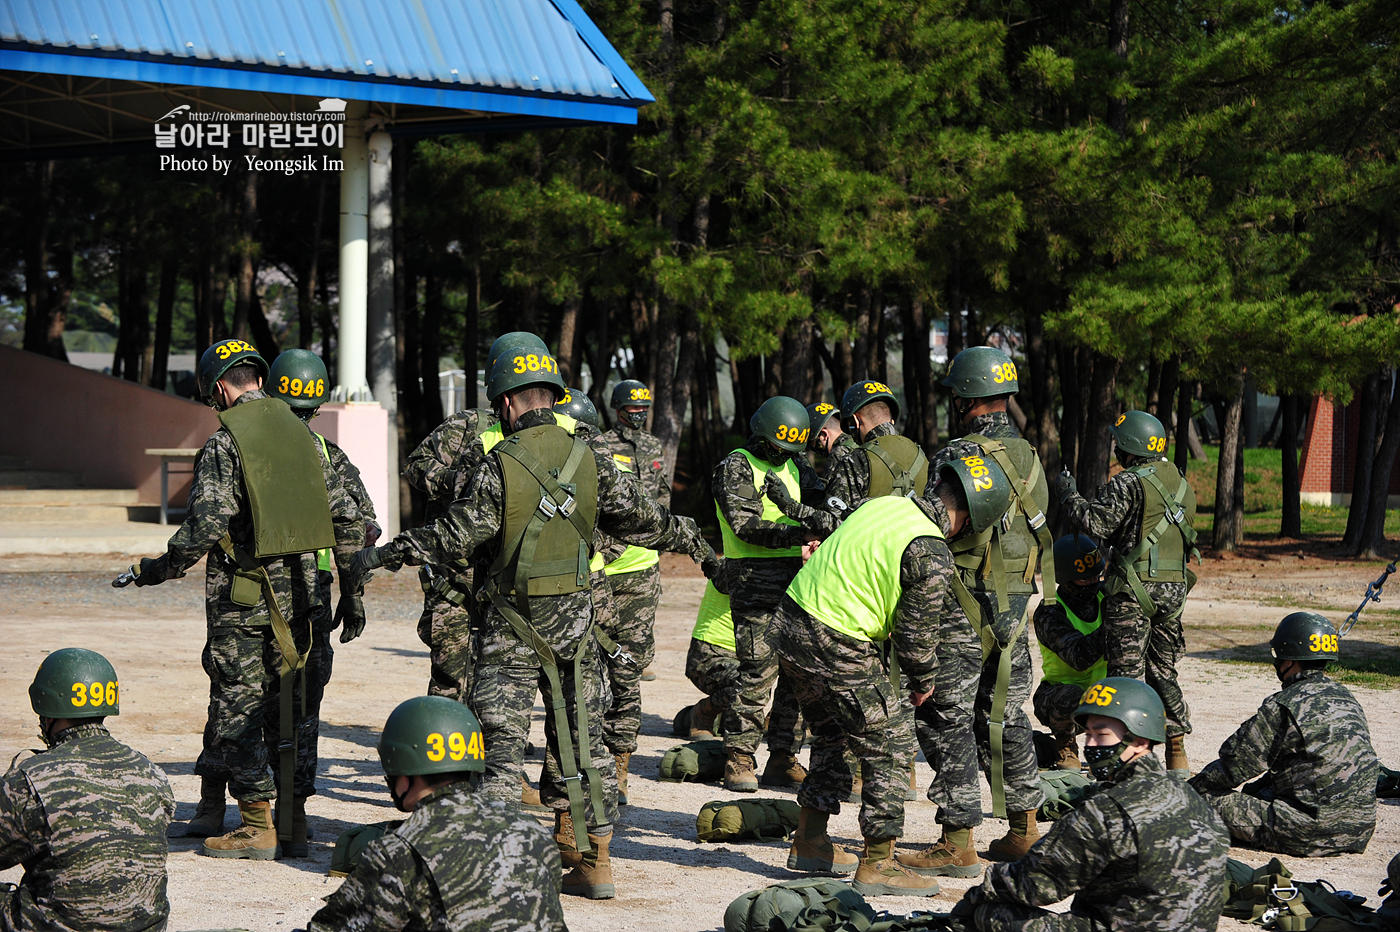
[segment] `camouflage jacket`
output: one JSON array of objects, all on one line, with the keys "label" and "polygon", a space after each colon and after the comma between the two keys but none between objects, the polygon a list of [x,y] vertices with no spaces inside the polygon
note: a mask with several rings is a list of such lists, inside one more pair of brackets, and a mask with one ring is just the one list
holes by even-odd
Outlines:
[{"label": "camouflage jacket", "polygon": [[480,439],[480,434],[500,422],[493,410],[476,408],[461,411],[449,416],[418,445],[407,458],[402,475],[412,485],[428,494],[425,521],[431,523],[444,514],[457,496],[460,472],[473,473],[485,456]]},{"label": "camouflage jacket", "polygon": [[[974,418],[964,429],[963,435],[978,434],[993,439],[1020,439],[1021,435],[1006,412],[991,412]],[[937,482],[937,470],[942,466],[956,459],[980,454],[981,449],[975,442],[959,439],[954,439],[930,457],[928,484],[927,488],[931,489]]]},{"label": "camouflage jacket", "polygon": [[1181,781],[1166,774],[1158,757],[1149,754],[1124,767],[1117,782],[1093,795],[1059,821],[1017,862],[989,864],[982,883],[967,893],[970,900],[1043,907],[1074,896],[1069,912],[1088,921],[1088,928],[1141,932],[1213,932],[1219,923],[1224,871],[1229,842],[1227,833],[1213,810]]},{"label": "camouflage jacket", "polygon": [[[226,532],[236,545],[252,552],[253,524],[240,460],[232,435],[222,427],[211,436],[195,459],[187,517],[168,543],[167,552],[156,560],[155,574],[165,579],[177,578],[206,555],[206,616],[210,627],[267,625],[270,620],[265,598],[249,609],[233,604],[230,597],[234,565],[218,544]],[[336,542],[334,554],[344,592],[352,585],[349,561],[365,542],[365,524],[361,512],[317,442],[315,447],[322,462]],[[313,553],[262,559],[284,613],[291,607],[289,620],[325,606],[317,581],[317,556]],[[234,405],[268,397],[260,389],[242,394]]]},{"label": "camouflage jacket", "polygon": [[371,523],[378,525],[376,513],[371,499],[363,483],[359,470],[339,446],[331,441],[325,440],[331,466],[339,477],[346,491],[354,501],[367,525]]},{"label": "camouflage jacket", "polygon": [[663,461],[664,453],[660,441],[648,432],[631,428],[619,422],[610,430],[600,433],[591,443],[594,449],[610,454],[623,470],[637,475],[646,494],[659,504],[669,509],[671,505],[671,486],[666,480]]},{"label": "camouflage jacket", "polygon": [[[762,519],[763,507],[762,501],[763,481],[756,483],[753,468],[743,455],[736,451],[726,456],[717,466],[712,477],[713,494],[720,512],[740,540],[753,545],[777,549],[799,546],[809,537],[805,527],[782,524]],[[820,482],[805,455],[798,454],[793,458],[798,470],[800,486]],[[766,440],[752,435],[743,447],[758,458],[766,461],[769,454]],[[795,502],[797,511],[788,517],[806,522],[796,514],[802,514],[819,521],[823,515],[829,522],[829,516],[818,509]]]},{"label": "camouflage jacket", "polygon": [[[1076,670],[1086,671],[1105,656],[1105,635],[1103,625],[1088,635],[1082,633],[1072,624],[1058,600],[1044,600],[1037,608],[1033,616],[1033,624],[1037,641]],[[1079,610],[1097,617],[1099,606],[1096,598],[1085,608]],[[1074,599],[1075,593],[1071,593],[1071,597],[1065,599],[1065,603],[1078,610]],[[1082,613],[1080,618],[1089,623],[1094,619]],[[1069,586],[1059,586],[1060,597]]]},{"label": "camouflage jacket", "polygon": [[1301,673],[1264,701],[1258,712],[1221,745],[1218,758],[1189,781],[1205,792],[1225,792],[1268,771],[1272,781],[1271,796],[1310,816],[1340,835],[1364,835],[1367,841],[1375,827],[1377,806],[1375,793],[1379,764],[1372,744],[1365,712],[1352,693],[1317,669]]},{"label": "camouflage jacket", "polygon": [[[1072,522],[1103,546],[1112,547],[1116,554],[1128,554],[1140,541],[1144,502],[1144,495],[1141,482],[1136,476],[1126,470],[1113,476],[1098,490],[1092,503],[1079,493],[1072,495],[1061,505]],[[1141,462],[1152,462],[1144,457]]]},{"label": "camouflage jacket", "polygon": [[395,831],[368,844],[355,869],[308,923],[308,932],[378,932],[382,930],[450,930],[460,932],[566,932],[559,896],[562,866],[557,847],[543,826],[507,804],[483,799],[462,782],[439,788],[422,799],[404,823]]},{"label": "camouflage jacket", "polygon": [[103,724],[82,722],[58,734],[56,746],[16,764],[0,780],[0,871],[23,863],[25,871],[18,890],[0,921],[0,927],[60,932],[102,929],[114,932],[156,932],[165,928],[168,915],[166,831],[176,807],[165,773],[139,753],[112,738]]}]

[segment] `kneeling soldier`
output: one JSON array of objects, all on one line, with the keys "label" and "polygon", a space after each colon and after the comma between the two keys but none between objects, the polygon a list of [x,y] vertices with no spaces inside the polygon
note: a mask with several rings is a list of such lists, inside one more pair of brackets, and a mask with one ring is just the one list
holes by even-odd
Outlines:
[{"label": "kneeling soldier", "polygon": [[399,705],[387,720],[377,749],[395,807],[411,815],[394,831],[368,844],[356,868],[309,922],[308,932],[420,929],[450,929],[474,932],[501,929],[565,932],[560,899],[561,858],[547,831],[511,803],[488,800],[474,790],[477,779],[485,769],[484,738],[475,716],[463,705],[443,696],[416,697]]},{"label": "kneeling soldier", "polygon": [[[1061,820],[1018,861],[991,865],[980,885],[969,890],[951,913],[965,927],[982,931],[1115,929],[1124,932],[1214,932],[1219,921],[1228,838],[1215,813],[1179,780],[1167,774],[1151,748],[1167,740],[1162,702],[1155,691],[1138,680],[1110,676],[1089,688],[1074,718],[1087,732],[1086,753],[1093,775],[1106,786]],[[1074,895],[1068,913],[1054,913],[1041,908]]]},{"label": "kneeling soldier", "polygon": [[1083,535],[1066,535],[1053,544],[1057,589],[1055,602],[1041,602],[1032,619],[1042,658],[1042,680],[1032,699],[1036,718],[1051,731],[1056,743],[1058,769],[1081,770],[1076,737],[1080,730],[1072,719],[1085,689],[1107,675],[1101,615],[1103,567],[1095,541]]},{"label": "kneeling soldier", "polygon": [[[1220,748],[1219,757],[1188,782],[1215,808],[1236,843],[1292,856],[1311,857],[1364,852],[1376,826],[1378,764],[1364,711],[1350,690],[1325,676],[1326,665],[1338,659],[1339,637],[1329,621],[1312,612],[1295,612],[1282,619],[1271,641],[1275,672],[1284,689],[1268,697],[1255,715],[1243,724]],[[1238,792],[1233,788],[1260,775]]]},{"label": "kneeling soldier", "polygon": [[[970,525],[978,532],[1006,510],[1010,486],[996,464],[972,465],[958,459],[943,466],[946,477],[926,500],[892,496],[871,499],[852,512],[835,533],[817,547],[789,587],[774,618],[769,638],[783,673],[793,684],[813,738],[810,771],[797,796],[802,810],[788,861],[789,869],[856,873],[854,887],[865,895],[935,895],[939,889],[937,880],[919,875],[894,859],[894,844],[902,832],[907,768],[903,749],[913,728],[912,708],[896,696],[900,673],[909,678],[911,704],[920,706],[934,692],[937,643],[946,636],[958,637],[970,626],[961,601],[973,602],[969,593],[957,592],[956,569],[944,535],[956,536]],[[866,850],[859,860],[832,844],[825,827],[852,790],[853,775],[844,755],[849,745],[864,772],[860,823]],[[884,645],[891,641],[898,668],[886,668]],[[968,505],[987,497],[998,499],[988,508]]]},{"label": "kneeling soldier", "polygon": [[32,708],[40,717],[41,735],[48,749],[13,766],[0,780],[0,871],[23,863],[25,871],[18,887],[0,895],[0,928],[7,930],[164,930],[168,915],[166,831],[176,806],[165,774],[146,757],[111,737],[103,723],[106,716],[119,715],[119,683],[112,666],[100,653],[72,647],[51,653],[43,661],[29,690]]}]

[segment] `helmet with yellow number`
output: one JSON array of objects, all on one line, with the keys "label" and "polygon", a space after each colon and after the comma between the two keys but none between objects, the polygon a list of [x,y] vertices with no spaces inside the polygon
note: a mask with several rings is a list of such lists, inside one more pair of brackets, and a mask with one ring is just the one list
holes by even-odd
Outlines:
[{"label": "helmet with yellow number", "polygon": [[197,373],[197,388],[200,398],[207,404],[212,404],[212,393],[217,382],[231,369],[240,365],[254,365],[265,379],[268,375],[270,367],[254,346],[242,340],[229,339],[217,342],[207,348],[200,357]]},{"label": "helmet with yellow number", "polygon": [[1327,619],[1313,612],[1300,611],[1289,614],[1282,619],[1270,641],[1271,653],[1276,660],[1293,660],[1302,661],[1317,660],[1331,662],[1339,660],[1339,636],[1336,629]]},{"label": "helmet with yellow number", "polygon": [[1164,708],[1160,697],[1154,689],[1141,681],[1128,677],[1107,677],[1090,686],[1081,698],[1081,703],[1073,714],[1074,721],[1084,728],[1088,717],[1096,715],[1120,720],[1131,735],[1159,743],[1166,742]]},{"label": "helmet with yellow number", "polygon": [[280,353],[273,363],[268,378],[268,391],[272,396],[280,398],[295,410],[316,409],[329,399],[330,388],[328,374],[324,363],[318,355],[308,350],[300,349],[289,349]]},{"label": "helmet with yellow number", "polygon": [[568,388],[563,396],[554,405],[555,411],[596,428],[600,428],[600,419],[596,408],[591,399],[579,389]]},{"label": "helmet with yellow number", "polygon": [[493,404],[507,392],[534,385],[550,387],[556,401],[569,392],[560,375],[557,361],[546,352],[522,347],[498,358],[489,373],[487,383],[488,400]]},{"label": "helmet with yellow number", "polygon": [[899,403],[888,386],[880,381],[865,380],[853,384],[846,390],[842,399],[841,410],[850,416],[865,406],[877,401],[882,401],[888,406],[892,420],[898,421],[900,412]]},{"label": "helmet with yellow number", "polygon": [[1007,354],[991,346],[976,346],[962,350],[953,359],[947,375],[941,384],[949,388],[960,398],[978,398],[1014,394],[1018,392],[1018,375],[1015,365]]},{"label": "helmet with yellow number", "polygon": [[1133,455],[1152,457],[1163,457],[1167,449],[1167,437],[1165,428],[1160,420],[1147,412],[1136,410],[1130,410],[1119,416],[1110,430],[1119,449]]},{"label": "helmet with yellow number", "polygon": [[480,724],[469,708],[454,700],[439,696],[421,696],[407,700],[396,707],[387,720],[378,743],[378,751],[384,774],[391,776],[409,776],[466,771],[485,771],[484,740]]},{"label": "helmet with yellow number", "polygon": [[94,651],[80,648],[68,648],[54,651],[41,662],[29,691],[33,711],[42,717],[78,719],[119,715],[119,685],[114,668],[104,656]]},{"label": "helmet with yellow number", "polygon": [[1054,566],[1057,583],[1061,585],[1076,582],[1087,582],[1098,583],[1104,575],[1104,565],[1096,542],[1088,536],[1081,534],[1064,535],[1053,543]]},{"label": "helmet with yellow number", "polygon": [[752,432],[782,449],[795,453],[804,452],[810,435],[810,422],[806,408],[795,398],[788,396],[775,396],[765,401],[751,417],[750,428]]}]

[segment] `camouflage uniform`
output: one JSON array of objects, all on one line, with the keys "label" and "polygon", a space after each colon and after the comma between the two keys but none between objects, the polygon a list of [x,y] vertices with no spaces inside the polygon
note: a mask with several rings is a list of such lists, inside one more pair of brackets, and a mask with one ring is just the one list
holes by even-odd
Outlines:
[{"label": "camouflage uniform", "polygon": [[[1177,680],[1177,664],[1186,647],[1181,617],[1187,593],[1185,582],[1143,581],[1143,586],[1158,611],[1150,618],[1145,615],[1130,587],[1116,593],[1109,587],[1103,605],[1105,644],[1109,675],[1137,678],[1151,685],[1164,702],[1167,736],[1174,737],[1191,733],[1189,710]],[[1061,505],[1071,522],[1117,554],[1128,554],[1139,543],[1145,497],[1140,481],[1126,470],[1110,478],[1091,503],[1076,492]],[[1110,583],[1116,571],[1112,563],[1108,567]]]},{"label": "camouflage uniform", "polygon": [[[230,795],[243,802],[267,801],[275,796],[264,732],[264,715],[277,716],[281,656],[272,634],[270,613],[264,598],[248,609],[230,601],[234,565],[218,545],[226,532],[236,544],[250,551],[253,527],[241,463],[232,436],[222,427],[209,438],[195,461],[187,517],[169,542],[167,552],[157,558],[150,572],[162,579],[177,578],[206,555],[206,611],[208,630],[201,663],[210,679],[210,701],[203,748],[194,770],[200,777],[228,778]],[[309,648],[309,627],[318,614],[328,610],[318,581],[316,553],[262,559],[278,601],[301,649]],[[323,466],[336,542],[334,552],[343,588],[349,585],[349,561],[365,542],[365,527],[359,509],[316,445]],[[241,394],[235,405],[269,397],[259,389]]]},{"label": "camouflage uniform", "polygon": [[[534,650],[515,635],[507,620],[493,607],[485,608],[470,702],[482,723],[487,755],[482,794],[506,802],[519,800],[523,757],[536,691],[548,692],[548,684]],[[504,516],[504,479],[498,456],[488,456],[467,484],[466,491],[433,526],[405,531],[378,551],[385,567],[392,570],[406,564],[450,564],[499,548]],[[589,829],[601,828],[605,834],[616,815],[617,788],[615,762],[603,747],[601,727],[602,689],[594,639],[588,636],[593,624],[592,595],[587,591],[530,599],[531,624],[563,661],[559,666],[565,697],[575,696],[572,659],[581,649],[584,700],[588,711],[588,736],[603,785],[605,813],[589,812]],[[692,519],[674,516],[642,494],[637,484],[624,476],[609,457],[594,452],[598,473],[598,526],[593,544],[596,550],[606,535],[639,546],[701,555],[709,550]],[[546,776],[559,774],[558,745],[550,715],[546,720],[547,751]],[[559,792],[557,779],[542,780],[541,798],[555,809],[567,810],[569,800]],[[528,411],[517,420],[515,430],[556,423],[551,409]],[[574,747],[579,748],[578,719],[570,701],[570,725]]]},{"label": "camouflage uniform", "polygon": [[[801,557],[727,558],[725,573],[728,579],[739,669],[733,685],[715,698],[726,710],[723,721],[725,750],[754,754],[763,728],[763,716],[779,669],[766,638],[769,623],[785,591],[801,567]],[[753,490],[762,491],[762,481],[755,485],[753,468],[737,450],[720,462],[713,475],[712,486],[717,505],[737,537],[746,543],[778,549],[802,545],[807,535],[803,528],[762,520],[762,503]],[[771,454],[765,441],[752,436],[744,447],[765,462]],[[805,456],[794,457],[800,475],[814,474]]]},{"label": "camouflage uniform", "polygon": [[[828,507],[838,519],[856,508],[868,499],[870,482],[870,458],[857,446],[844,447],[839,444],[828,461],[825,476],[825,495],[828,500]],[[886,422],[875,426],[865,436],[866,444],[882,436],[898,436],[899,432],[893,422]],[[830,498],[838,499],[847,506],[843,509],[829,503]]]},{"label": "camouflage uniform", "polygon": [[0,871],[22,864],[26,868],[18,889],[7,895],[0,891],[0,929],[74,932],[101,929],[117,932],[158,932],[165,929],[168,915],[166,831],[176,807],[165,773],[141,754],[112,738],[103,724],[85,720],[57,734],[54,747],[12,766],[0,781]]},{"label": "camouflage uniform", "polygon": [[[1084,634],[1074,627],[1059,602],[1047,600],[1042,602],[1033,615],[1033,624],[1038,644],[1057,655],[1076,670],[1087,671],[1104,656],[1104,629],[1102,625],[1089,635]],[[1053,683],[1042,679],[1033,696],[1033,707],[1036,718],[1054,734],[1075,734],[1083,730],[1072,719],[1086,687],[1071,683]],[[1091,588],[1089,599],[1082,599],[1077,586],[1063,585],[1058,587],[1058,595],[1079,617],[1088,621],[1099,616],[1098,588]]]},{"label": "camouflage uniform", "polygon": [[[793,683],[812,738],[808,774],[797,795],[800,805],[831,814],[839,814],[841,801],[850,798],[854,778],[847,760],[848,748],[859,761],[864,775],[859,823],[866,839],[896,838],[903,834],[905,796],[909,786],[905,736],[912,732],[912,707],[891,680],[884,643],[856,640],[815,618],[786,595],[773,618],[768,636],[784,676]],[[941,538],[917,537],[904,549],[899,571],[900,597],[888,639],[911,690],[922,694],[934,686],[938,664],[934,653],[947,617],[957,617],[965,628],[967,620],[951,589],[954,560]],[[947,516],[924,500],[915,501],[933,522]]]},{"label": "camouflage uniform", "polygon": [[308,932],[375,932],[388,929],[447,930],[466,932],[566,932],[560,901],[561,860],[557,847],[545,829],[507,804],[484,800],[463,782],[442,786],[423,798],[399,828],[369,843],[355,869],[308,923]]},{"label": "camouflage uniform", "polygon": [[[1059,821],[1019,861],[989,865],[980,884],[970,889],[955,909],[954,916],[972,914],[968,925],[982,932],[1119,930],[1123,932],[1214,932],[1219,923],[1228,838],[1213,811],[1178,780],[1167,775],[1160,760],[1150,754],[1124,766],[1116,783],[1099,791]],[[1068,913],[1053,913],[1041,908],[1074,895]]]},{"label": "camouflage uniform", "polygon": [[[995,649],[983,660],[980,642],[970,620],[964,628],[939,641],[939,676],[933,700],[916,709],[917,738],[927,760],[937,772],[927,797],[940,805],[937,823],[955,828],[970,828],[982,823],[981,799],[975,775],[977,767],[990,774],[989,725],[1001,652]],[[1012,663],[1004,713],[1003,748],[1003,782],[1007,812],[1036,810],[1043,802],[1029,719],[1023,706],[1030,697],[1033,672],[1028,633],[1024,632],[1010,647]],[[997,613],[995,593],[974,590],[971,595],[984,606],[999,640],[1004,642],[1027,612],[1031,594],[1008,592],[1009,611]],[[932,492],[941,466],[958,458],[983,455],[980,447],[972,441],[955,440],[931,457],[925,498],[936,499]],[[1002,440],[1020,437],[1004,411],[974,417],[964,432]]]},{"label": "camouflage uniform", "polygon": [[[686,676],[702,693],[711,697],[718,711],[723,712],[728,706],[721,707],[722,697],[734,695],[739,665],[736,652],[692,637],[686,660]],[[806,735],[798,701],[789,678],[780,673],[775,686],[764,738],[771,754],[797,754]]]},{"label": "camouflage uniform", "polygon": [[[1268,697],[1257,712],[1221,745],[1219,757],[1188,782],[1211,803],[1239,844],[1297,857],[1313,857],[1364,852],[1376,826],[1376,784],[1379,768],[1363,709],[1347,688],[1331,680],[1320,670],[1307,670],[1296,676],[1279,692]],[[1261,778],[1237,791],[1233,788],[1262,774]]]}]

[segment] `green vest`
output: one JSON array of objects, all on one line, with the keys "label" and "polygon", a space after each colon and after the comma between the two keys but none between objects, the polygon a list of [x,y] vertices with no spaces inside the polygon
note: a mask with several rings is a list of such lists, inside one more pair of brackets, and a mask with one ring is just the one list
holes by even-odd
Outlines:
[{"label": "green vest", "polygon": [[[492,454],[498,458],[504,477],[504,505],[503,548],[491,567],[491,576],[501,592],[519,598],[519,586],[527,584],[528,596],[554,596],[580,591],[588,586],[591,544],[597,509],[597,466],[591,450],[560,426],[546,424],[515,432],[508,438],[493,445]],[[549,494],[550,487],[558,487],[558,494]]]},{"label": "green vest", "polygon": [[[655,550],[629,545],[618,558],[604,567],[605,575],[612,576],[641,571],[659,564],[659,553]],[[635,473],[629,464],[631,459],[614,454],[613,459],[619,470],[628,473]],[[622,462],[625,458],[629,462]]]},{"label": "green vest", "polygon": [[[330,572],[332,568],[332,557],[333,551],[329,548],[324,548],[317,551],[317,566],[319,571]],[[313,433],[320,445],[322,451],[325,457],[325,461],[328,466],[330,465],[330,458],[327,443],[324,437],[313,431]]]},{"label": "green vest", "polygon": [[889,496],[866,501],[816,550],[788,587],[787,594],[812,617],[843,635],[865,642],[887,640],[892,630],[895,612],[902,594],[901,565],[904,552],[912,541],[921,537],[944,538],[940,529],[908,498]]},{"label": "green vest", "polygon": [[[1085,671],[1077,670],[1043,644],[1040,644],[1043,666],[1042,680],[1047,683],[1074,685],[1084,690],[1107,675],[1107,662],[1105,657],[1101,657]],[[1057,595],[1057,600],[1073,627],[1082,634],[1090,635],[1102,625],[1101,604],[1105,596],[1101,591],[1098,595],[1099,613],[1092,622],[1082,621]]]},{"label": "green vest", "polygon": [[[1042,546],[1035,531],[1043,531],[1048,542],[1048,529],[1044,521],[1044,513],[1048,503],[1048,490],[1036,451],[1028,442],[1020,438],[993,439],[974,434],[961,438],[975,443],[992,459],[1005,458],[1032,489],[1031,501],[1023,502],[1013,480],[1013,497],[1006,518],[980,534],[968,533],[949,543],[966,586],[972,590],[1003,593],[1033,593],[1035,568]],[[1033,509],[1040,518],[1039,527],[1033,530],[1026,516]],[[1045,572],[1050,573],[1048,557]]]},{"label": "green vest", "polygon": [[928,460],[918,445],[908,438],[898,435],[883,435],[860,447],[867,455],[870,479],[866,497],[875,498],[893,495],[908,497],[912,495],[922,495],[926,487],[928,474]]},{"label": "green vest", "polygon": [[307,427],[281,399],[267,398],[240,403],[217,416],[232,437],[240,459],[254,527],[253,556],[259,559],[312,552],[336,545],[326,486],[326,473]]},{"label": "green vest", "polygon": [[692,633],[692,638],[732,652],[737,651],[729,596],[718,591],[711,582],[707,581]]},{"label": "green vest", "polygon": [[1170,463],[1158,462],[1137,467],[1129,471],[1138,479],[1143,493],[1144,503],[1138,545],[1123,558],[1141,581],[1166,582],[1185,582],[1188,555],[1194,548],[1196,533],[1193,527],[1196,508],[1195,493],[1187,480]]},{"label": "green vest", "polygon": [[[783,483],[794,500],[800,500],[801,495],[798,469],[791,459],[780,468],[758,458],[745,449],[741,448],[736,451],[742,454],[752,468],[755,491],[762,502],[762,520],[790,526],[799,526],[799,522],[785,516],[762,491],[766,475],[770,472],[775,472]],[[801,556],[801,546],[775,549],[747,543],[738,538],[716,504],[716,511],[722,534],[723,551],[726,558],[776,558]]]}]

